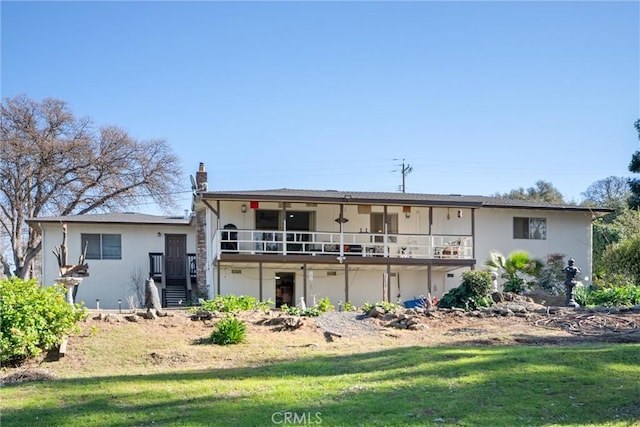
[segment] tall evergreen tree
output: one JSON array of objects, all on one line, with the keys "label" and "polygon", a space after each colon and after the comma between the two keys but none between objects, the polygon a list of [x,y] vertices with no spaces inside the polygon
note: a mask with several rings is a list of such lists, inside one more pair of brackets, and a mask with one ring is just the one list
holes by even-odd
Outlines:
[{"label": "tall evergreen tree", "polygon": [[[640,207],[640,178],[634,178],[629,180],[629,184],[632,194],[629,200],[629,206],[634,209]],[[640,173],[640,149],[633,153],[631,161],[629,165],[629,171],[635,173]],[[640,141],[640,119],[635,121],[634,126],[638,134],[638,138]]]}]

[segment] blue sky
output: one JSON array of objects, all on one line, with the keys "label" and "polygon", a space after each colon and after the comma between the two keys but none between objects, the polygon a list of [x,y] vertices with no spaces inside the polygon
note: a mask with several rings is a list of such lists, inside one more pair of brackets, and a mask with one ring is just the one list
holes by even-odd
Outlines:
[{"label": "blue sky", "polygon": [[[407,192],[487,195],[533,185],[538,179],[550,182],[569,200],[578,201],[591,183],[609,176],[631,176],[626,167],[640,144],[632,124],[640,115],[640,11],[639,2],[29,2],[1,2],[1,89],[3,98],[25,94],[37,100],[50,96],[66,100],[77,116],[91,116],[97,125],[119,125],[138,139],[167,139],[183,161],[186,191],[200,160],[206,163],[212,190],[245,190],[283,188],[397,191],[401,181],[398,158],[414,167],[407,179]],[[191,207],[187,193],[178,210]],[[142,205],[131,210],[148,211],[154,207]]]}]

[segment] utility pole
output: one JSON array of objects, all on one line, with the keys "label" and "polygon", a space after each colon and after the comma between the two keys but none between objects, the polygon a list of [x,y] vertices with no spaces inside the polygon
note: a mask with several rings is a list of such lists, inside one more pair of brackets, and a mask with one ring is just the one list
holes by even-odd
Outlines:
[{"label": "utility pole", "polygon": [[410,173],[412,172],[413,168],[410,164],[405,164],[405,159],[402,159],[401,171],[402,177],[402,184],[401,189],[402,193],[406,193],[406,176]]}]

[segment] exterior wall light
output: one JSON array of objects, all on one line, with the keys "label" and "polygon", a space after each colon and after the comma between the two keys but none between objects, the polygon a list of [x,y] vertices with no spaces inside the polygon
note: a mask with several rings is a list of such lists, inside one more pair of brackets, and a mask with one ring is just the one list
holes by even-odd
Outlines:
[{"label": "exterior wall light", "polygon": [[246,213],[247,212],[247,208],[246,204],[242,204],[241,207],[241,211],[242,213]]}]

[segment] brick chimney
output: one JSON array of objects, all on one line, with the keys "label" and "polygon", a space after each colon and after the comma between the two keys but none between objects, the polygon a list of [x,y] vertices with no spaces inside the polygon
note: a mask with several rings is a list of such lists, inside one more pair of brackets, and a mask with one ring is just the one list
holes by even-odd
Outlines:
[{"label": "brick chimney", "polygon": [[198,172],[197,170],[195,178],[196,180],[197,190],[202,191],[207,191],[208,184],[207,180],[208,180],[207,172],[205,171],[205,167],[203,162],[200,162],[199,165]]},{"label": "brick chimney", "polygon": [[[209,298],[208,291],[209,286],[206,281],[207,249],[206,223],[207,215],[207,211],[205,207],[196,205],[195,211],[196,227],[196,266],[197,294],[196,298]],[[197,191],[207,191],[207,182],[208,176],[203,162],[200,162],[195,177],[195,183]]]}]

